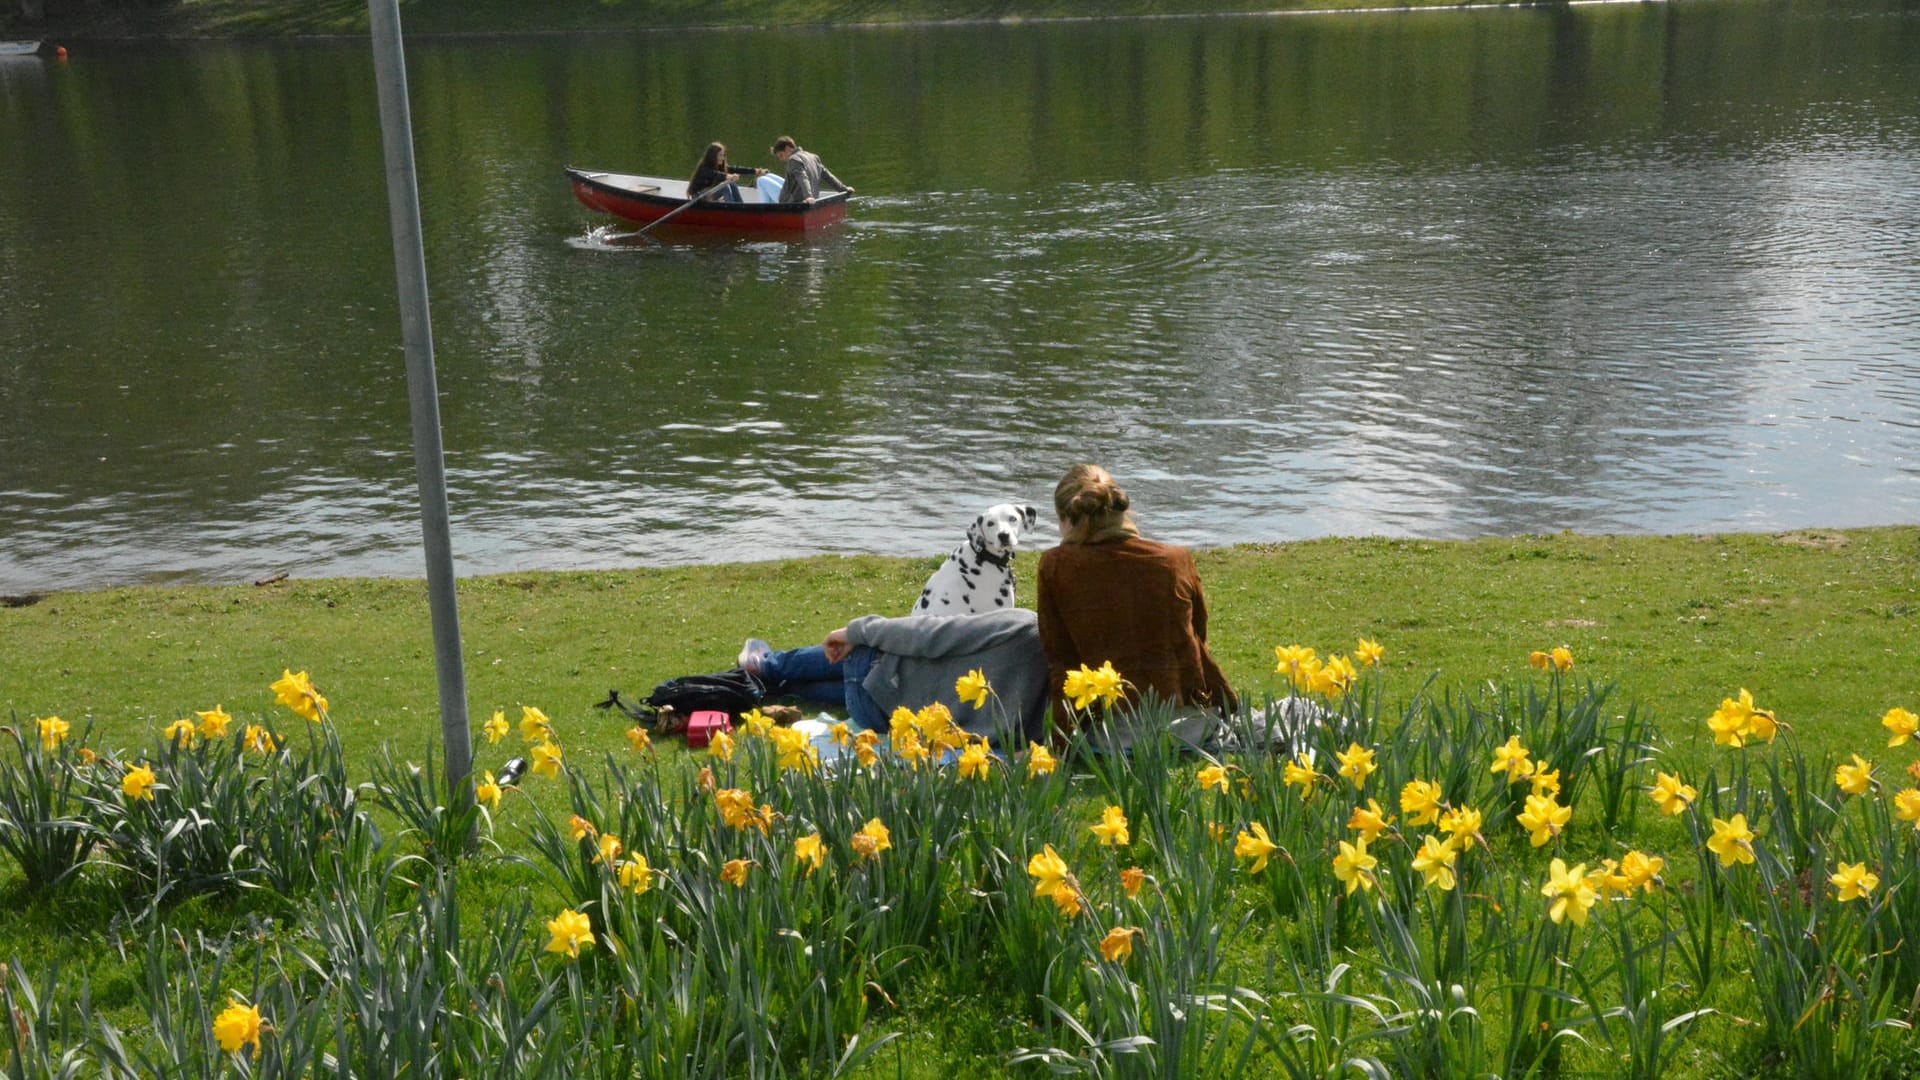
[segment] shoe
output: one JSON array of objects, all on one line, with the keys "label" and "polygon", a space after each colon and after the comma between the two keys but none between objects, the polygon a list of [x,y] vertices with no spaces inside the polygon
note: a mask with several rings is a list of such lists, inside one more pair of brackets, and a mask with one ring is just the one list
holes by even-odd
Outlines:
[{"label": "shoe", "polygon": [[737,666],[751,674],[759,675],[764,661],[772,650],[768,642],[757,638],[750,638],[745,641],[737,659]]}]

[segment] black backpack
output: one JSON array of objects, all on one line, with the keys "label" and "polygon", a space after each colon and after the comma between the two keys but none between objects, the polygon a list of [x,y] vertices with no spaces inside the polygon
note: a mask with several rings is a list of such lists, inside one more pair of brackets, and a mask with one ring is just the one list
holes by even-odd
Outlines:
[{"label": "black backpack", "polygon": [[668,734],[682,730],[692,713],[707,710],[724,712],[736,716],[760,705],[767,696],[767,685],[752,673],[737,668],[725,672],[672,678],[656,686],[644,703],[637,705],[621,700],[617,690],[610,690],[607,698],[593,707],[603,709],[616,707],[641,726]]}]

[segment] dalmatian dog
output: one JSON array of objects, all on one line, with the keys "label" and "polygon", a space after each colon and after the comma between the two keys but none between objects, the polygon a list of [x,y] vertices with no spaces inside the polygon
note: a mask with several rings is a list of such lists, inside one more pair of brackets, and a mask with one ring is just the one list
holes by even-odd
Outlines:
[{"label": "dalmatian dog", "polygon": [[1028,504],[1001,503],[978,515],[968,527],[966,538],[930,577],[910,614],[958,615],[979,613],[1015,607],[1015,578],[1012,565],[1022,535],[1036,527],[1037,511]]}]

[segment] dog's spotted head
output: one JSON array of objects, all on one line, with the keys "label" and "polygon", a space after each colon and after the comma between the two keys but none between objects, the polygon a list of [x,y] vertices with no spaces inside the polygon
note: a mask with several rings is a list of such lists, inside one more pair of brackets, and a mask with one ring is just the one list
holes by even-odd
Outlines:
[{"label": "dog's spotted head", "polygon": [[1017,551],[1022,536],[1035,527],[1037,522],[1037,510],[1028,504],[1002,503],[994,506],[977,516],[968,527],[968,537],[971,545],[996,555],[1012,555]]}]

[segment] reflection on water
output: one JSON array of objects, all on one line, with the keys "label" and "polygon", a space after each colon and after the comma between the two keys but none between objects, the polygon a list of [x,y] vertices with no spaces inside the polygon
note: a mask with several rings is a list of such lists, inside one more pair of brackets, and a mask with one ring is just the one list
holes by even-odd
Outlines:
[{"label": "reflection on water", "polygon": [[[943,553],[976,510],[1011,497],[1046,505],[1053,480],[1073,460],[1102,460],[1130,487],[1150,533],[1200,546],[1348,533],[1455,537],[1548,530],[1659,532],[1912,522],[1920,508],[1920,18],[1896,8],[1690,6],[1543,12],[416,44],[411,60],[457,555],[462,573],[768,558],[819,552]],[[158,580],[419,573],[417,513],[369,62],[359,47],[216,47],[100,55],[67,69],[0,67],[0,145],[37,148],[0,159],[0,592]],[[775,131],[793,131],[862,192],[847,227],[803,242],[686,235],[634,240],[570,202],[561,165],[674,172],[717,136],[749,164]],[[694,71],[747,73],[689,99]]]}]

